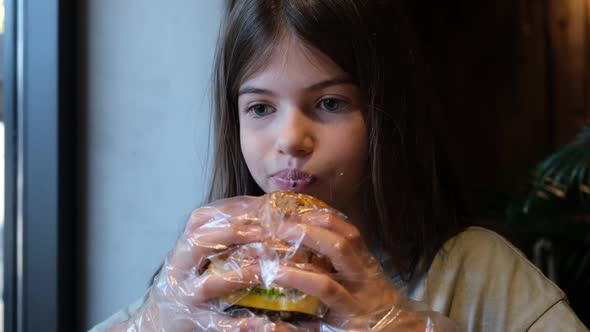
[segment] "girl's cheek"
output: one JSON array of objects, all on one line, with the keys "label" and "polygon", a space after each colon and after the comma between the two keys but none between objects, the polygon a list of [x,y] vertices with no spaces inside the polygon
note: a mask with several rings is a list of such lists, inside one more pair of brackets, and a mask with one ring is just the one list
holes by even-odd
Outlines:
[{"label": "girl's cheek", "polygon": [[264,143],[257,133],[248,130],[244,130],[241,136],[241,146],[242,154],[251,172],[255,172],[258,167],[262,162]]}]

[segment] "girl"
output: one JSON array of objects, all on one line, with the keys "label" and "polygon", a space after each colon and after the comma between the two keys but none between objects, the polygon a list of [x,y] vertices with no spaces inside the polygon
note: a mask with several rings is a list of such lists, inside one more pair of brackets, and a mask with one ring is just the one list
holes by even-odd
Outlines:
[{"label": "girl", "polygon": [[[430,92],[412,30],[400,1],[362,0],[229,0],[215,66],[215,136],[217,147],[209,202],[221,199],[209,209],[197,209],[146,296],[93,329],[123,331],[212,331],[301,329],[411,331],[460,329],[505,331],[538,330],[586,330],[567,304],[564,294],[505,240],[487,229],[470,226],[450,173],[445,165],[434,98]],[[339,282],[330,276],[281,266],[275,282],[318,296],[330,309],[323,322],[304,325],[287,325],[256,316],[236,318],[211,309],[206,303],[227,293],[260,282],[260,268],[254,265],[219,277],[200,273],[201,262],[215,249],[200,245],[204,239],[224,247],[260,241],[262,232],[257,225],[247,225],[233,220],[254,197],[286,188],[320,198],[342,213],[318,213],[304,223],[284,230],[284,238],[294,234],[332,261],[340,276],[348,276],[358,282]],[[219,212],[228,217],[226,227],[210,229],[203,224]],[[423,307],[410,304],[417,300]]]}]

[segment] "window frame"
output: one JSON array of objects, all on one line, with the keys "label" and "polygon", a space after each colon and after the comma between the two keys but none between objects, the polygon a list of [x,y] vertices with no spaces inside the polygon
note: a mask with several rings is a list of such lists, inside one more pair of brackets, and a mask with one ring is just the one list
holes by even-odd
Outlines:
[{"label": "window frame", "polygon": [[79,319],[76,292],[78,285],[76,258],[76,244],[78,203],[77,192],[77,94],[76,87],[77,57],[76,0],[5,0],[4,75],[5,169],[4,279],[4,332],[49,331],[74,331]]}]

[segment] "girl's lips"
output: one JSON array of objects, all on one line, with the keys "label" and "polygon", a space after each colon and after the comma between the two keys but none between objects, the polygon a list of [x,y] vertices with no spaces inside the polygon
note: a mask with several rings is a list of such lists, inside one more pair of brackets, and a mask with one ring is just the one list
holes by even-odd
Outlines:
[{"label": "girl's lips", "polygon": [[272,175],[272,177],[276,185],[282,190],[289,190],[295,192],[301,192],[316,181],[316,177],[312,175],[296,169],[284,169]]}]

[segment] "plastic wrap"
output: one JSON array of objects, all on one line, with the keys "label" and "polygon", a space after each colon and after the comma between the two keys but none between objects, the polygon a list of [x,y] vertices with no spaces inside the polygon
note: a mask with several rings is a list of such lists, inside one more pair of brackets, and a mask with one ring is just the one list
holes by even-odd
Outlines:
[{"label": "plastic wrap", "polygon": [[443,316],[431,311],[420,311],[400,294],[367,249],[357,229],[346,221],[346,217],[319,200],[307,195],[288,192],[276,192],[259,197],[242,196],[218,201],[194,211],[175,247],[169,254],[162,269],[155,279],[146,301],[128,322],[118,328],[123,331],[387,331],[454,331],[454,324]]}]

